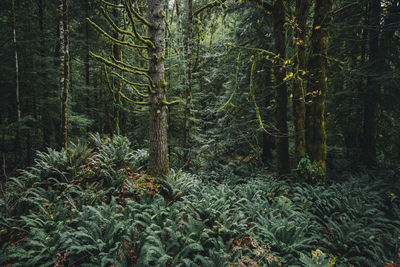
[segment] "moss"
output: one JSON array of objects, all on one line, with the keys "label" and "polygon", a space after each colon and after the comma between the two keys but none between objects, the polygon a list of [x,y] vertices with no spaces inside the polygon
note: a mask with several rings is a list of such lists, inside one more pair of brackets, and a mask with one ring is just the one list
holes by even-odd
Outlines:
[{"label": "moss", "polygon": [[156,17],[162,19],[164,19],[166,15],[164,11],[162,10],[158,12],[155,16]]}]

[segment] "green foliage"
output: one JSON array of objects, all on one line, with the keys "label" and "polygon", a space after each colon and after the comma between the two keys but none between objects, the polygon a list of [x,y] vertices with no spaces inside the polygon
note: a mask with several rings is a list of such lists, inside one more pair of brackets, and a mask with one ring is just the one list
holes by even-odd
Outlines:
[{"label": "green foliage", "polygon": [[245,177],[234,174],[242,171],[234,169],[204,172],[199,175],[172,171],[168,178],[149,181],[161,193],[142,194],[136,186],[141,177],[150,177],[142,173],[131,174],[145,162],[148,153],[141,150],[133,151],[124,137],[102,138],[96,134],[88,144],[71,144],[68,151],[39,153],[33,167],[21,173],[19,177],[10,179],[0,198],[0,238],[3,245],[0,249],[0,264],[18,266],[53,266],[59,261],[65,265],[106,266],[114,265],[123,266],[285,266],[302,264],[309,266],[344,266],[352,265],[380,266],[382,262],[390,262],[395,251],[396,239],[400,226],[400,204],[398,200],[398,181],[387,175],[392,172],[350,175],[338,182],[332,182],[324,186],[301,183],[294,184],[289,180],[275,179],[268,175],[257,172]]},{"label": "green foliage", "polygon": [[311,257],[307,256],[309,255],[301,254],[300,260],[305,266],[310,267],[329,267],[334,266],[336,258],[337,257],[326,257],[326,255],[320,250],[318,249],[311,252]]},{"label": "green foliage", "polygon": [[311,162],[311,161],[307,155],[299,160],[297,167],[295,170],[298,174],[299,178],[310,183],[323,182],[320,178],[325,176],[325,174],[326,170],[321,167],[317,162]]}]

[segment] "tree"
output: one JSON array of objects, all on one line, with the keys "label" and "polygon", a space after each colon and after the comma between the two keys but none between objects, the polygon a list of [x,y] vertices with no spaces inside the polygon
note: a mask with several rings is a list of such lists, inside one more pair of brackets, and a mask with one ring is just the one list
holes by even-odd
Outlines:
[{"label": "tree", "polygon": [[275,60],[273,69],[275,90],[275,100],[276,104],[275,111],[275,126],[277,131],[276,142],[276,151],[277,171],[279,176],[290,172],[289,146],[288,139],[287,116],[287,104],[288,100],[287,91],[287,86],[285,81],[286,73],[282,58],[283,60],[286,55],[286,34],[284,26],[285,24],[285,11],[284,2],[281,0],[274,0],[272,11],[274,40],[274,49],[277,56],[277,60]]},{"label": "tree", "polygon": [[[102,1],[105,6],[114,9],[123,9],[129,19],[131,30],[123,29],[112,20],[105,8],[102,8],[103,15],[114,32],[126,37],[126,40],[116,38],[106,32],[92,20],[88,19],[89,23],[102,35],[115,46],[117,45],[137,50],[139,54],[145,53],[142,57],[147,58],[148,68],[136,66],[128,63],[123,57],[116,58],[114,51],[109,60],[101,56],[91,53],[94,58],[106,65],[116,69],[122,72],[130,73],[132,79],[136,79],[140,81],[146,79],[147,83],[132,81],[128,78],[116,72],[111,73],[131,88],[131,95],[126,95],[122,90],[118,90],[118,97],[137,106],[149,106],[149,151],[148,174],[155,176],[161,176],[169,174],[168,144],[167,141],[167,106],[176,102],[167,103],[166,96],[166,84],[164,74],[164,20],[165,16],[162,0],[148,0],[147,5],[147,20],[141,13],[137,6],[131,0],[121,0],[119,4],[115,4],[104,1]],[[141,30],[144,28],[148,31]],[[149,36],[145,36],[146,32]]]},{"label": "tree", "polygon": [[17,47],[16,23],[15,10],[15,0],[11,0],[12,25],[13,39],[14,49],[15,69],[16,88],[15,93],[16,91],[17,120],[20,121],[21,119],[20,95],[19,76],[19,65]]},{"label": "tree", "polygon": [[185,165],[189,165],[189,148],[190,124],[192,92],[192,53],[193,31],[193,5],[192,0],[187,0],[187,18],[186,41],[186,48],[185,52],[186,56],[186,68],[185,91],[185,102],[184,123],[184,161]]},{"label": "tree", "polygon": [[376,75],[380,72],[380,67],[381,67],[379,55],[379,46],[380,24],[380,18],[381,0],[369,0],[369,33],[368,31],[369,38],[369,58],[370,72],[367,80],[367,84],[364,93],[364,113],[363,136],[362,146],[363,158],[364,163],[368,166],[373,167],[377,165],[376,152],[377,117],[379,93],[379,86]]},{"label": "tree", "polygon": [[59,0],[59,38],[60,76],[61,102],[61,146],[67,149],[68,143],[68,102],[69,80],[69,44],[68,21],[68,4],[67,0]]},{"label": "tree", "polygon": [[310,0],[296,0],[294,34],[294,42],[295,50],[294,54],[293,67],[295,74],[292,97],[293,113],[293,121],[295,133],[294,135],[295,143],[295,163],[297,164],[300,159],[306,155],[306,144],[305,121],[305,114],[306,110],[305,103],[305,90],[306,82],[305,84],[307,65],[307,53],[306,49],[307,39],[307,27],[306,23],[311,2]]},{"label": "tree", "polygon": [[148,16],[151,27],[149,27],[149,37],[153,45],[149,47],[149,55],[151,59],[149,66],[149,74],[151,79],[152,85],[150,92],[150,127],[149,132],[150,140],[148,173],[155,176],[167,175],[169,171],[168,146],[167,141],[167,113],[166,98],[165,94],[166,84],[164,76],[164,24],[163,20],[165,16],[163,9],[163,0],[148,0]]},{"label": "tree", "polygon": [[323,173],[322,182],[326,179],[326,143],[325,120],[324,115],[327,90],[327,81],[326,72],[327,64],[328,34],[328,27],[331,23],[332,17],[331,13],[332,9],[333,0],[317,0],[315,4],[312,33],[311,38],[311,51],[308,66],[309,74],[309,78],[307,86],[307,96],[308,96],[306,108],[306,143],[307,153],[312,161],[317,162]]}]

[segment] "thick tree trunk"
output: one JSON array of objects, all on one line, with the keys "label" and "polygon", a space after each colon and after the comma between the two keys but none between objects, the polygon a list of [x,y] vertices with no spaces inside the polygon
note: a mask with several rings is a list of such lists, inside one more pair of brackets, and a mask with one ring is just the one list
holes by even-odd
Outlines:
[{"label": "thick tree trunk", "polygon": [[190,146],[189,142],[190,130],[191,103],[192,97],[192,56],[193,22],[193,7],[192,0],[188,0],[187,28],[186,37],[186,77],[185,86],[186,84],[185,93],[185,100],[184,123],[184,161],[185,165],[189,165],[189,152]]},{"label": "thick tree trunk", "polygon": [[367,79],[367,85],[364,94],[364,113],[363,136],[362,148],[363,156],[363,160],[366,165],[370,167],[377,167],[376,150],[377,115],[378,108],[379,90],[379,84],[376,80],[381,66],[378,62],[379,58],[379,44],[380,22],[380,13],[381,5],[380,7],[381,0],[370,0],[369,28],[369,63],[371,67],[370,75]]},{"label": "thick tree trunk", "polygon": [[306,111],[305,104],[306,85],[305,81],[305,77],[307,66],[306,42],[307,34],[307,26],[306,24],[311,0],[296,0],[296,8],[295,12],[296,20],[296,25],[294,31],[295,55],[293,64],[295,72],[296,72],[295,79],[293,86],[292,102],[293,106],[293,121],[295,132],[295,166],[300,159],[306,155],[306,146],[305,123],[305,115]]},{"label": "thick tree trunk", "polygon": [[313,27],[311,39],[311,51],[308,68],[310,77],[307,85],[308,93],[306,109],[306,143],[307,153],[312,161],[316,161],[321,169],[321,182],[325,182],[326,178],[326,141],[325,122],[324,115],[327,90],[327,79],[326,75],[328,40],[328,27],[332,19],[331,15],[333,0],[317,0],[315,6]]},{"label": "thick tree trunk", "polygon": [[59,0],[59,45],[60,67],[60,77],[61,99],[61,136],[62,134],[61,143],[61,147],[67,148],[68,144],[68,124],[67,120],[68,114],[68,102],[69,80],[69,50],[68,27],[68,6],[67,0]]},{"label": "thick tree trunk", "polygon": [[276,150],[277,172],[279,176],[290,172],[290,168],[288,139],[287,116],[287,88],[285,80],[286,72],[281,59],[284,59],[286,54],[286,35],[284,27],[285,21],[285,10],[283,0],[274,0],[272,18],[273,16],[273,25],[274,39],[275,53],[280,57],[275,60],[274,69],[275,100],[276,101],[275,118],[275,125],[278,132],[276,138]]},{"label": "thick tree trunk", "polygon": [[150,95],[150,114],[149,137],[150,141],[149,154],[148,173],[151,175],[160,177],[164,175],[168,175],[169,171],[168,147],[167,140],[167,111],[165,91],[166,85],[164,77],[164,25],[163,20],[165,16],[163,9],[163,4],[162,0],[148,0],[148,20],[153,25],[149,29],[149,36],[151,41],[155,47],[149,49],[149,55],[151,58],[149,66],[149,75],[152,81],[152,89]]}]

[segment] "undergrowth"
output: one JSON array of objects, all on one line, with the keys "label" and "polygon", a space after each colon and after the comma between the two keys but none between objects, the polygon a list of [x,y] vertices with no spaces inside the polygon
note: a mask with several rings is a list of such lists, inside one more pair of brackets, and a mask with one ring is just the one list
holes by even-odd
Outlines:
[{"label": "undergrowth", "polygon": [[18,177],[10,178],[2,186],[0,202],[0,265],[25,266],[223,266],[351,266],[380,266],[393,260],[400,223],[399,178],[375,174],[348,175],[323,186],[285,179],[276,179],[269,175],[254,171],[245,175],[240,171],[204,171],[198,174],[171,171],[171,175],[162,179],[151,177],[141,172],[148,156],[145,150],[133,150],[125,137],[103,138],[94,134],[88,143],[71,144],[68,150],[39,152],[33,167],[21,171]]}]

